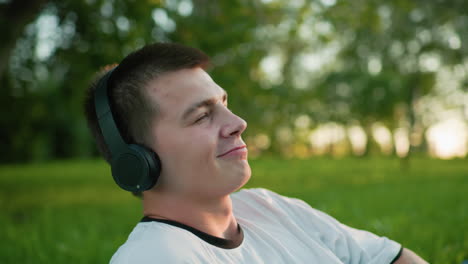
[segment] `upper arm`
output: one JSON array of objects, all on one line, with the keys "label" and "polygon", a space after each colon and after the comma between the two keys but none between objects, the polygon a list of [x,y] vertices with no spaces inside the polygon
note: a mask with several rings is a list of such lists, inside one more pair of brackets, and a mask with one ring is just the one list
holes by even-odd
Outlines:
[{"label": "upper arm", "polygon": [[412,251],[408,249],[404,248],[403,248],[402,252],[399,258],[394,262],[392,263],[397,264],[428,264],[428,263]]}]

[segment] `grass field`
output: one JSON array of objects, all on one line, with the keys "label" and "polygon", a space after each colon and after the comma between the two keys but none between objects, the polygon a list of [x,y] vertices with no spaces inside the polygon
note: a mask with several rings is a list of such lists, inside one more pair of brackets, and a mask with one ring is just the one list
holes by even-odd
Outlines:
[{"label": "grass field", "polygon": [[[345,224],[370,231],[397,241],[421,255],[431,263],[459,263],[468,258],[468,160],[441,161],[424,158],[413,159],[409,169],[401,170],[399,160],[378,158],[364,159],[350,158],[338,160],[320,158],[309,160],[295,160],[261,159],[251,161],[253,177],[246,187],[264,187],[288,196],[301,198],[314,207],[326,212]],[[141,217],[140,201],[124,191],[120,191],[112,181],[108,167],[101,161],[58,161],[44,164],[0,166],[0,235],[1,239],[0,254],[0,263],[107,263],[115,250],[122,244],[133,227]]]}]

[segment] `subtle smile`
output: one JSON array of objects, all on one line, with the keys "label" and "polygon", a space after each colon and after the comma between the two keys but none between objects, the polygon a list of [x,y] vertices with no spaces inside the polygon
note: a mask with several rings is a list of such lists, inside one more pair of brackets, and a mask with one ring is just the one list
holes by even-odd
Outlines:
[{"label": "subtle smile", "polygon": [[242,154],[243,154],[248,151],[247,150],[246,145],[241,146],[237,147],[231,149],[224,153],[217,156],[218,158],[221,157],[229,155]]}]

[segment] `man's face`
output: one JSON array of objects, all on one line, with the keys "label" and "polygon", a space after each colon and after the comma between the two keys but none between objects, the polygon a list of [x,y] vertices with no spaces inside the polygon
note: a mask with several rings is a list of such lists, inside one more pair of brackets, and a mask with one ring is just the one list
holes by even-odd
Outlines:
[{"label": "man's face", "polygon": [[164,74],[149,85],[149,95],[158,104],[159,110],[157,120],[154,124],[151,131],[153,139],[152,149],[159,155],[162,165],[162,172],[155,190],[166,191],[174,194],[194,197],[207,198],[217,197],[231,193],[245,184],[250,177],[251,171],[247,159],[247,147],[240,136],[247,126],[245,121],[231,112],[227,107],[227,94],[222,88],[218,86],[204,70],[199,68],[181,70]]}]

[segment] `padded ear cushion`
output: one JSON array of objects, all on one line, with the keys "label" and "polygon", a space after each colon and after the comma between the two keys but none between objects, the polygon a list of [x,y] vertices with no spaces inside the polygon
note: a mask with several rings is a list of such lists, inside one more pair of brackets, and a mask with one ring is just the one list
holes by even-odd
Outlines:
[{"label": "padded ear cushion", "polygon": [[128,191],[139,192],[147,190],[151,188],[155,185],[160,173],[160,161],[158,156],[152,151],[140,145],[130,144],[126,152],[123,152],[113,159],[111,169],[112,167],[112,175],[116,183],[122,188]]}]

